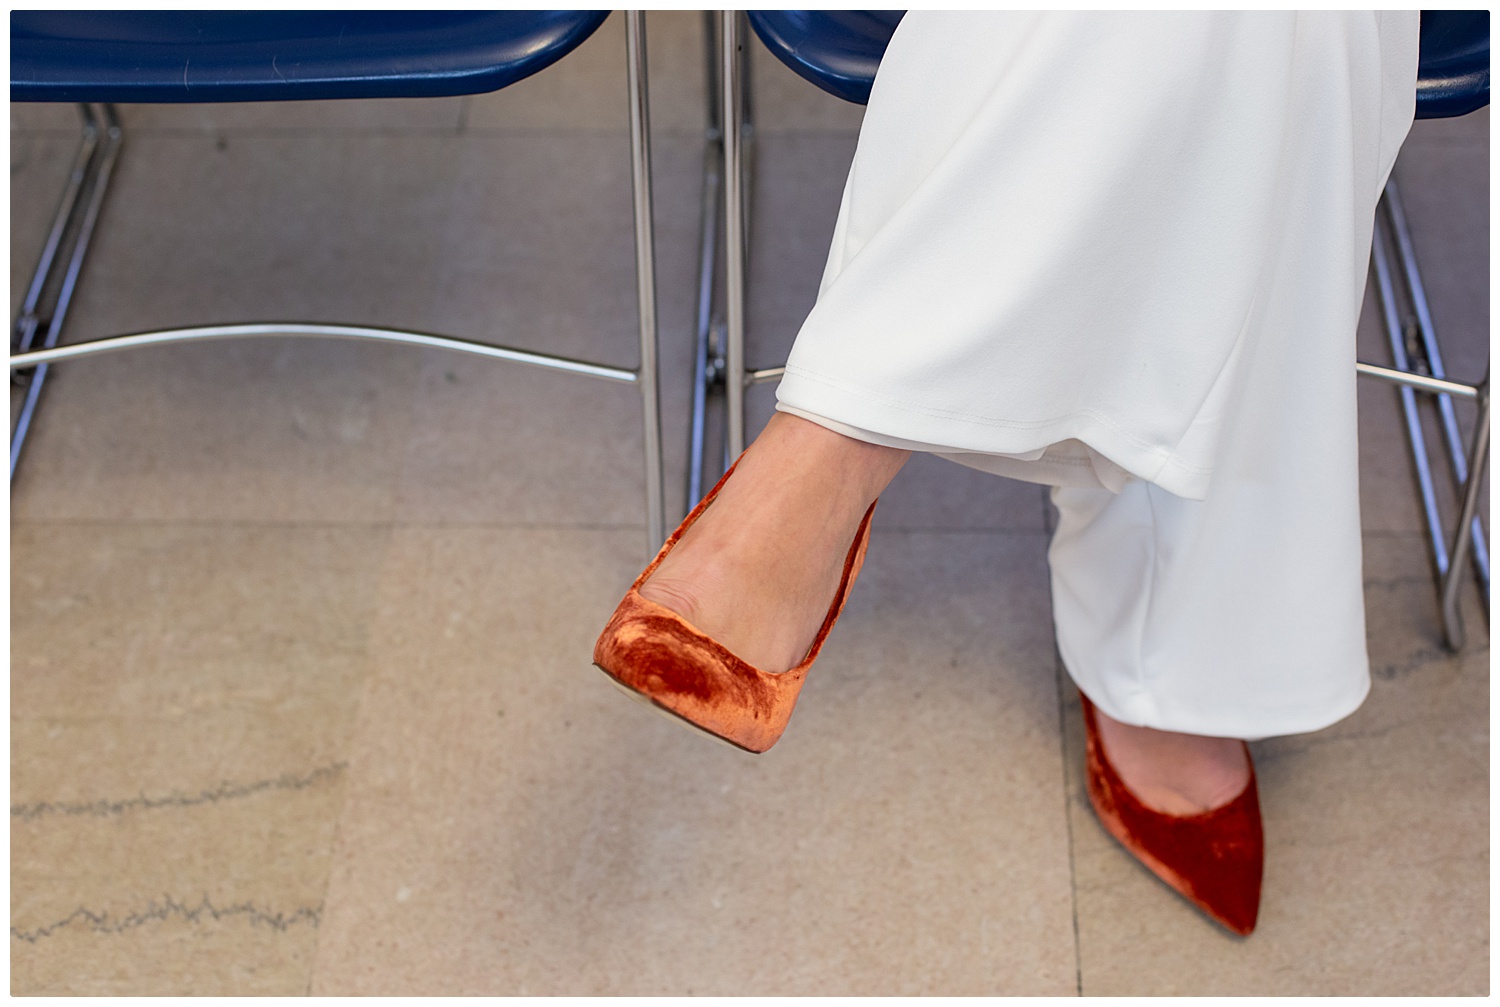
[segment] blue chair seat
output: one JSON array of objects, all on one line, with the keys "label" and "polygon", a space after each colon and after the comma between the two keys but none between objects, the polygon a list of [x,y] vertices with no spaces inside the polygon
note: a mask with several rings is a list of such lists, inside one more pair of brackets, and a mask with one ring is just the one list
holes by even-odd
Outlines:
[{"label": "blue chair seat", "polygon": [[445,96],[495,91],[551,65],[586,39],[606,19],[608,11],[13,11],[11,15],[11,100],[18,101],[115,102],[214,102]]},{"label": "blue chair seat", "polygon": [[1421,31],[1416,118],[1442,118],[1463,115],[1488,105],[1489,85],[1489,11],[1422,11],[1421,16]]},{"label": "blue chair seat", "polygon": [[[747,12],[751,24],[768,49],[796,73],[831,94],[857,104],[867,104],[878,65],[904,11],[800,11],[772,10]],[[1489,11],[1422,11],[1416,118],[1441,118],[1466,114],[1489,104]]]},{"label": "blue chair seat", "polygon": [[867,104],[877,68],[904,11],[829,11],[760,10],[747,12],[750,23],[765,45],[796,73],[833,95],[857,104]]}]

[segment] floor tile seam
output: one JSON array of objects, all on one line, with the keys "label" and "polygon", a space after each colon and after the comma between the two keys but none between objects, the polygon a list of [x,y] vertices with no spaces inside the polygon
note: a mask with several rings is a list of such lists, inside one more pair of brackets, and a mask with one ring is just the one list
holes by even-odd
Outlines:
[{"label": "floor tile seam", "polygon": [[[322,921],[329,916],[329,900],[335,874],[339,867],[339,854],[350,804],[351,782],[358,771],[358,764],[354,756],[361,734],[364,713],[372,688],[378,688],[378,670],[382,662],[371,643],[380,619],[380,601],[396,560],[393,550],[387,550],[375,571],[376,595],[376,609],[366,627],[366,643],[370,658],[364,667],[356,692],[354,706],[348,722],[350,726],[346,738],[344,763],[347,767],[342,774],[338,805],[333,817],[333,828],[328,849],[328,868],[323,879],[319,924],[313,938],[305,988],[306,995],[313,996],[322,950]],[[638,533],[644,526],[630,526]]]},{"label": "floor tile seam", "polygon": [[1078,891],[1076,854],[1073,824],[1073,803],[1069,790],[1067,765],[1068,761],[1066,724],[1067,706],[1064,696],[1066,687],[1070,683],[1058,649],[1054,645],[1054,676],[1057,687],[1060,768],[1062,779],[1063,814],[1067,838],[1070,891],[1070,904],[1075,966],[1075,995],[1081,997],[1083,993],[1081,944],[1078,913]]},{"label": "floor tile seam", "polygon": [[1409,530],[1399,529],[1362,529],[1361,533],[1363,538],[1397,539],[1406,539],[1426,541],[1428,534],[1426,528],[1417,528]]},{"label": "floor tile seam", "polygon": [[[508,137],[529,139],[608,138],[626,139],[628,126],[478,127],[471,124],[449,127],[342,127],[338,126],[278,127],[234,126],[172,127],[127,126],[123,127],[127,138],[171,139],[266,138],[390,138],[397,137],[469,139],[502,139]],[[705,138],[702,129],[666,129],[652,127],[653,139],[685,140]],[[13,136],[32,134],[39,136],[73,135],[73,130],[57,127],[37,130],[12,131]]]},{"label": "floor tile seam", "polygon": [[[615,127],[476,127],[472,125],[437,127],[344,127],[336,126],[280,127],[224,126],[180,127],[136,126],[124,124],[124,135],[130,139],[308,138],[411,138],[496,139],[512,136],[530,139],[547,138],[578,138],[625,137],[629,131],[626,125]],[[11,130],[11,138],[73,136],[82,131],[78,128],[58,127]],[[652,128],[652,138],[678,140],[705,138],[702,129],[670,129]]]},{"label": "floor tile seam", "polygon": [[[622,135],[628,132],[628,123],[614,126],[475,126],[471,123],[462,134],[480,136],[512,134],[579,134]],[[755,132],[757,139],[769,136],[837,136],[843,138],[856,138],[860,131],[859,127],[766,127],[756,125]],[[694,126],[664,125],[656,122],[651,128],[652,138],[668,137],[674,139],[700,139],[707,142],[707,125]]]},{"label": "floor tile seam", "polygon": [[1489,152],[1489,137],[1475,137],[1424,137],[1412,138],[1403,144],[1402,151],[1404,153],[1409,150],[1421,151],[1427,149],[1462,147],[1471,147],[1478,151]]},{"label": "floor tile seam", "polygon": [[[457,138],[468,134],[455,127],[429,128],[374,127],[366,128],[316,127],[235,127],[231,126],[175,127],[132,126],[124,123],[123,132],[127,139],[218,139],[236,136],[245,137],[384,137],[401,136],[424,137],[450,136]],[[12,130],[12,137],[31,135],[40,136],[76,135],[82,131],[81,123],[77,130],[61,127],[32,130]]]},{"label": "floor tile seam", "polygon": [[[355,757],[364,710],[372,688],[377,687],[378,674],[382,661],[376,639],[381,619],[381,600],[394,567],[398,565],[397,549],[389,542],[374,572],[375,600],[369,618],[362,627],[365,657],[354,693],[353,709],[349,713],[347,733],[344,738],[337,804],[332,816],[333,827],[327,848],[327,868],[322,879],[318,923],[314,930],[306,974],[305,995],[312,996],[317,975],[322,944],[323,922],[329,916],[329,899],[339,862],[338,856],[346,824],[345,816],[350,806],[351,782],[358,770],[358,762]],[[405,526],[392,523],[391,538]]]},{"label": "floor tile seam", "polygon": [[[463,132],[463,136],[496,137],[511,135],[541,136],[560,135],[627,136],[629,129],[622,115],[622,122],[616,126],[476,126],[471,123]],[[707,140],[707,126],[697,127],[663,126],[654,123],[651,128],[651,138],[692,139]]]},{"label": "floor tile seam", "polygon": [[[311,952],[308,961],[305,995],[311,996],[317,973],[323,928],[322,924],[329,914],[329,899],[334,873],[338,865],[337,856],[344,828],[346,811],[349,805],[350,792],[349,781],[352,775],[353,760],[348,752],[343,762],[344,769],[341,775],[337,807],[333,815],[333,827],[328,846],[327,869],[324,874],[318,904],[320,912],[318,924],[314,929]],[[374,674],[368,669],[358,689],[358,696],[350,723],[356,725]]]},{"label": "floor tile seam", "polygon": [[1330,746],[1350,744],[1364,745],[1389,736],[1412,732],[1424,738],[1438,733],[1444,740],[1453,740],[1450,732],[1440,730],[1453,724],[1451,714],[1440,712],[1422,712],[1375,727],[1352,729],[1341,731],[1337,727],[1307,735],[1293,735],[1277,737],[1275,747],[1257,747],[1257,761],[1269,764],[1284,758],[1300,757],[1310,751]]},{"label": "floor tile seam", "polygon": [[[1408,530],[1394,529],[1374,529],[1364,530],[1362,534],[1366,540],[1383,540],[1388,541],[1409,540],[1413,542],[1420,541],[1426,542],[1428,538],[1425,528],[1414,527]],[[1412,499],[1405,502],[1405,506],[1417,509],[1420,516],[1421,503],[1420,499]],[[1445,528],[1445,540],[1447,535]]]},{"label": "floor tile seam", "polygon": [[[412,135],[419,137],[495,137],[506,134],[540,135],[623,134],[629,130],[623,121],[619,126],[474,126],[471,118],[465,125],[435,126],[155,126],[124,124],[124,132],[131,137],[217,137],[234,134],[252,137],[295,137],[299,135],[377,135],[381,137]],[[756,137],[859,137],[859,126],[756,126]],[[84,127],[76,126],[11,126],[11,137],[74,135]],[[651,129],[651,137],[690,138],[705,138],[706,126],[683,126],[654,124]],[[1456,140],[1415,141],[1409,146],[1471,146],[1478,150],[1488,150],[1488,140]]]},{"label": "floor tile seam", "polygon": [[62,135],[75,136],[83,130],[81,121],[76,127],[53,126],[45,127],[12,128],[9,133],[13,139],[19,137],[31,137],[58,136]]},{"label": "floor tile seam", "polygon": [[[394,531],[408,529],[504,529],[527,530],[639,531],[644,527],[630,523],[572,522],[531,523],[527,522],[443,521],[286,521],[248,519],[98,518],[12,518],[11,528],[106,527],[272,528],[303,528],[312,529],[335,528]],[[962,535],[974,534],[1033,537],[1050,535],[1044,528],[939,526],[887,526],[872,529],[872,534],[939,534]]]},{"label": "floor tile seam", "polygon": [[[394,137],[401,136],[424,137],[482,138],[521,137],[622,136],[628,133],[628,125],[610,126],[475,126],[471,122],[463,125],[436,127],[367,127],[333,126],[277,127],[232,125],[185,127],[153,126],[123,124],[127,137],[168,138],[271,137]],[[757,137],[825,137],[856,138],[860,130],[856,127],[757,127]],[[669,138],[673,141],[699,139],[707,142],[706,127],[654,126],[651,131],[653,139]],[[59,126],[12,128],[11,137],[73,135],[82,130]]]},{"label": "floor tile seam", "polygon": [[644,526],[626,523],[538,523],[494,522],[312,521],[291,521],[228,519],[162,519],[92,518],[16,519],[12,518],[11,528],[61,528],[76,527],[119,528],[205,528],[338,529],[384,531],[443,529],[559,530],[640,532]]},{"label": "floor tile seam", "polygon": [[871,535],[894,534],[973,535],[987,535],[1037,537],[1051,535],[1043,528],[977,527],[951,526],[878,526],[871,529]]},{"label": "floor tile seam", "polygon": [[843,138],[857,138],[862,127],[829,127],[809,126],[779,127],[756,125],[755,130],[756,139],[762,139],[768,136],[790,137],[817,136],[837,136]]}]

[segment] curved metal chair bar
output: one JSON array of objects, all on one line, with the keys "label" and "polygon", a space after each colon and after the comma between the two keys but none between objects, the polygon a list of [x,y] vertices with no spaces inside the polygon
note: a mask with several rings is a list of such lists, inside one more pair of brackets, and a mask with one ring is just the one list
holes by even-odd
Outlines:
[{"label": "curved metal chair bar", "polygon": [[[647,533],[651,551],[665,539],[657,368],[657,331],[644,24],[641,11],[626,14],[627,67],[641,367],[629,370],[457,338],[380,327],[292,322],[259,322],[176,328],[57,346],[123,137],[111,101],[210,102],[457,95],[497,90],[555,63],[591,35],[608,16],[606,11],[373,12],[36,11],[12,13],[12,100],[84,102],[86,136],[12,335],[11,373],[34,368],[12,439],[11,470],[13,476],[49,364],[112,352],[222,339],[279,336],[354,339],[454,351],[635,385],[641,390],[645,439]],[[38,332],[44,332],[41,349],[32,349]]]},{"label": "curved metal chair bar", "polygon": [[11,369],[96,357],[118,352],[191,343],[262,337],[295,337],[326,338],[381,343],[465,353],[490,359],[503,360],[626,383],[637,383],[640,377],[635,371],[446,336],[380,327],[294,322],[262,322],[176,328],[116,336],[28,352],[10,358]]},{"label": "curved metal chair bar", "polygon": [[[1446,376],[1395,180],[1391,181],[1382,197],[1380,215],[1393,234],[1400,271],[1392,270],[1387,243],[1377,226],[1371,256],[1396,367],[1357,363],[1356,373],[1397,384],[1401,396],[1440,589],[1445,639],[1451,649],[1461,649],[1464,635],[1457,608],[1458,578],[1472,550],[1474,570],[1487,603],[1489,595],[1489,558],[1476,504],[1488,455],[1488,375],[1477,386],[1451,381]],[[796,73],[832,95],[857,103],[867,102],[879,62],[903,12],[752,11],[748,20],[769,50]],[[1438,118],[1463,115],[1489,104],[1489,15],[1487,11],[1422,11],[1415,117]],[[725,59],[723,80],[726,168],[727,352],[722,372],[726,375],[727,455],[735,456],[744,448],[743,387],[781,376],[783,367],[745,373],[742,361],[744,310],[743,206],[737,185],[739,146],[735,132],[744,84],[731,59]],[[1426,392],[1436,403],[1461,504],[1459,522],[1451,536],[1443,530],[1414,392]],[[1466,454],[1451,400],[1455,397],[1476,400],[1480,409],[1471,447]],[[724,16],[725,51],[734,51],[737,20]],[[1416,359],[1407,353],[1404,332],[1409,325],[1421,336]],[[1398,274],[1412,307],[1404,313],[1395,304]]]}]

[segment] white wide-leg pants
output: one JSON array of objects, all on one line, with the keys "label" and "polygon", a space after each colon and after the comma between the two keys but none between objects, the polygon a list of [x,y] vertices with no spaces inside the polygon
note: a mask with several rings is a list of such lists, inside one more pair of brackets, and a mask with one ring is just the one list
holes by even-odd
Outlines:
[{"label": "white wide-leg pants", "polygon": [[799,334],[778,392],[778,407],[862,440],[933,452],[1002,475],[1051,484],[1060,517],[1049,555],[1059,650],[1074,681],[1107,714],[1128,723],[1204,735],[1252,738],[1317,730],[1353,712],[1368,691],[1358,506],[1354,336],[1365,282],[1375,205],[1413,117],[1418,29],[1416,12],[1105,13],[908,12],[893,38],[873,87],[817,303]]}]

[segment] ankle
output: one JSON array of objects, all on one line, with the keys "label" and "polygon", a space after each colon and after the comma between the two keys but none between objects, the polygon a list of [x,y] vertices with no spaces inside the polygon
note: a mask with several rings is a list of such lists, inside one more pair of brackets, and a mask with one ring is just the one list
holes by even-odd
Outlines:
[{"label": "ankle", "polygon": [[1235,799],[1249,782],[1250,769],[1241,740],[1191,735],[1128,725],[1114,720],[1096,709],[1100,736],[1106,756],[1128,788],[1146,805],[1159,812],[1180,815],[1199,814],[1222,806]]},{"label": "ankle", "polygon": [[854,439],[792,414],[777,412],[751,447],[779,468],[795,466],[808,481],[838,487],[842,497],[862,514],[884,490],[910,457],[911,452]]}]

